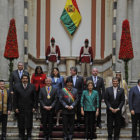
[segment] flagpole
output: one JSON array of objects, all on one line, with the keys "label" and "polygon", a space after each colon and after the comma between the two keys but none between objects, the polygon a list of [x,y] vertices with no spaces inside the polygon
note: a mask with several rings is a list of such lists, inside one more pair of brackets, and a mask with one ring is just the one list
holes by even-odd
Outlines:
[{"label": "flagpole", "polygon": [[70,57],[72,57],[72,37],[70,37]]}]

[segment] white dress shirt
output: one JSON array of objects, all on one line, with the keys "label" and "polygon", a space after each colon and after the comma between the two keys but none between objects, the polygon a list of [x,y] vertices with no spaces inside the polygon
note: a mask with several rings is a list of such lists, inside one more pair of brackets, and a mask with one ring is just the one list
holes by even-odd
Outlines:
[{"label": "white dress shirt", "polygon": [[19,71],[21,70],[18,70],[19,76],[21,79],[23,72],[23,70]]},{"label": "white dress shirt", "polygon": [[114,95],[114,99],[116,99],[117,93],[117,87],[113,87]]},{"label": "white dress shirt", "polygon": [[140,93],[140,86],[138,85],[137,86]]},{"label": "white dress shirt", "polygon": [[73,79],[73,84],[75,87],[76,81],[77,75],[76,75],[72,77]]},{"label": "white dress shirt", "polygon": [[54,80],[56,84],[58,78],[56,77],[54,77]]}]

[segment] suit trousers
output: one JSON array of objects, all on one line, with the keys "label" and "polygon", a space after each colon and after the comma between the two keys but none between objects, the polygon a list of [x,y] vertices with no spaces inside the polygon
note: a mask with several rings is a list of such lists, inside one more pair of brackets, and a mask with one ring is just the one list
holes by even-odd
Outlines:
[{"label": "suit trousers", "polygon": [[57,67],[57,62],[54,62],[48,61],[48,76],[52,75],[51,74],[52,69],[53,67]]},{"label": "suit trousers", "polygon": [[131,115],[132,123],[132,138],[137,138],[137,125],[139,122],[139,139],[140,137],[140,113],[135,113],[135,115]]},{"label": "suit trousers", "polygon": [[43,126],[44,136],[46,137],[50,137],[52,132],[53,124],[53,116],[54,112],[52,110],[50,111],[42,110],[42,120]]},{"label": "suit trousers", "polygon": [[82,63],[81,66],[81,74],[84,78],[85,68],[87,72],[87,77],[91,76],[90,75],[90,63]]},{"label": "suit trousers", "polygon": [[18,120],[19,135],[21,137],[25,137],[25,128],[27,131],[27,136],[30,137],[31,137],[32,129],[33,117],[33,113],[31,112],[19,112],[21,113],[17,114]]},{"label": "suit trousers", "polygon": [[[85,120],[85,138],[88,139],[88,138],[93,139],[93,135],[95,131],[94,127],[95,125],[95,116],[96,112],[94,111],[86,111],[84,112]],[[90,135],[88,135],[89,132]]]},{"label": "suit trousers", "polygon": [[107,110],[107,122],[108,134],[108,138],[111,139],[112,139],[113,129],[114,131],[114,139],[119,139],[121,124],[121,113],[119,110],[117,113],[113,113],[109,110]]},{"label": "suit trousers", "polygon": [[7,123],[7,115],[3,114],[0,114],[0,121],[2,124],[2,137],[6,137],[6,133]]},{"label": "suit trousers", "polygon": [[67,138],[69,137],[71,139],[73,135],[74,127],[75,114],[63,114],[63,121],[62,119],[63,123],[63,127],[64,137]]},{"label": "suit trousers", "polygon": [[76,107],[77,120],[77,124],[78,122],[80,125],[81,121],[81,105],[80,100],[81,102],[81,96],[79,94],[79,100]]},{"label": "suit trousers", "polygon": [[100,94],[99,96],[99,114],[97,118],[97,125],[101,123],[101,108],[102,98]]}]

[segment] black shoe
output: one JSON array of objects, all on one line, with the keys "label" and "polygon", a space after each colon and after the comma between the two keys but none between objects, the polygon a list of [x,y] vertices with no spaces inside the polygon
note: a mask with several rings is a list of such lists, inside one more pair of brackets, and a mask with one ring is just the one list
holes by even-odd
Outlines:
[{"label": "black shoe", "polygon": [[72,140],[72,137],[74,136],[70,135],[68,137],[69,140]]},{"label": "black shoe", "polygon": [[31,140],[31,137],[27,137],[27,140]]},{"label": "black shoe", "polygon": [[93,139],[96,139],[97,138],[97,134],[95,132],[93,135]]},{"label": "black shoe", "polygon": [[19,137],[19,140],[25,140],[25,138],[21,137]]},{"label": "black shoe", "polygon": [[68,138],[66,137],[64,137],[64,140],[68,140]]},{"label": "black shoe", "polygon": [[102,126],[100,122],[98,125],[97,123],[97,128],[98,126],[101,130]]}]

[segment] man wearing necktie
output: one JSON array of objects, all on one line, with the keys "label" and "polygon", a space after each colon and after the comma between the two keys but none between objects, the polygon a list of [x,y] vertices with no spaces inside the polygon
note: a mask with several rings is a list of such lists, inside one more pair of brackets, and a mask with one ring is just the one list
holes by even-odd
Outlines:
[{"label": "man wearing necktie", "polygon": [[[125,98],[124,89],[119,87],[119,83],[117,78],[116,77],[112,79],[112,85],[114,85],[106,89],[105,96],[105,101],[107,108],[107,120],[108,136],[108,140],[112,140],[112,139],[113,129],[114,131],[114,140],[119,140],[120,131],[121,125],[121,120],[122,108],[124,104],[125,100]],[[114,127],[113,125],[114,123]]]},{"label": "man wearing necktie", "polygon": [[43,125],[44,137],[45,139],[43,140],[50,140],[51,138],[52,129],[53,125],[54,109],[57,99],[57,89],[56,89],[51,86],[52,82],[52,79],[48,77],[45,80],[45,82],[46,86],[40,89],[39,95],[39,99],[41,106],[42,119]]},{"label": "man wearing necktie", "polygon": [[7,121],[8,115],[10,115],[11,109],[11,99],[9,91],[5,89],[5,82],[2,80],[0,80],[0,123],[2,123],[2,127],[1,131],[2,129],[1,135],[2,133],[1,138],[1,140],[6,140],[6,135]]},{"label": "man wearing necktie", "polygon": [[12,95],[14,92],[14,85],[18,83],[21,83],[21,78],[23,74],[27,75],[29,80],[28,83],[30,83],[30,79],[29,74],[28,72],[24,70],[24,64],[22,62],[18,62],[18,66],[17,64],[18,69],[13,71],[10,78],[10,91]]},{"label": "man wearing necktie", "polygon": [[15,85],[14,88],[14,109],[17,114],[18,122],[19,136],[19,140],[24,140],[25,138],[25,128],[27,131],[27,140],[31,140],[32,127],[33,123],[33,112],[35,111],[36,105],[36,94],[35,87],[34,85],[29,83],[28,75],[23,74],[21,78],[21,82]]}]

